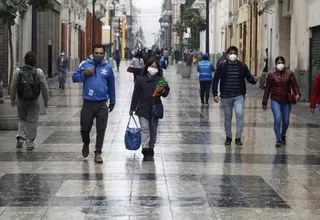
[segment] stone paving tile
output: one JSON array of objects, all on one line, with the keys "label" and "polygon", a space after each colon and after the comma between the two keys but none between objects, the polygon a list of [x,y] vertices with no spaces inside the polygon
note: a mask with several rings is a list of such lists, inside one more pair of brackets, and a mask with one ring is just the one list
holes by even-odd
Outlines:
[{"label": "stone paving tile", "polygon": [[[103,150],[104,165],[96,165],[93,161],[94,144],[90,147],[91,151],[88,158],[82,159],[79,116],[82,104],[81,95],[81,85],[74,84],[69,80],[65,92],[53,87],[49,108],[46,115],[41,114],[35,151],[29,152],[15,149],[15,139],[16,131],[0,131],[0,219],[69,219],[117,219],[121,220],[186,219],[251,219],[255,220],[264,219],[317,219],[320,213],[320,120],[308,114],[303,103],[294,106],[288,136],[288,145],[284,148],[278,149],[274,148],[273,118],[270,109],[266,111],[261,110],[261,91],[249,86],[245,106],[243,147],[224,147],[224,136],[223,113],[220,105],[211,103],[209,108],[202,108],[199,101],[197,76],[194,72],[189,79],[181,79],[180,75],[175,73],[175,67],[170,66],[165,75],[171,86],[171,94],[164,100],[165,110],[165,117],[160,123],[154,161],[143,161],[140,151],[132,152],[125,150],[123,138],[128,119],[128,114],[133,85],[131,75],[125,72],[127,63],[123,63],[120,73],[116,73],[117,103],[116,107],[110,115]],[[91,133],[93,143],[95,139],[95,127]]]}]

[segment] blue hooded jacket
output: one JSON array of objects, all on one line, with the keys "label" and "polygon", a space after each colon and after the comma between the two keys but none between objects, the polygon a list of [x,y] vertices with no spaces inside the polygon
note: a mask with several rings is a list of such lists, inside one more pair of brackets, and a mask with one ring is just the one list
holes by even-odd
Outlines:
[{"label": "blue hooded jacket", "polygon": [[213,66],[212,62],[211,62],[207,60],[203,60],[198,63],[197,71],[199,72],[199,81],[211,81],[213,78],[213,73],[215,70]]},{"label": "blue hooded jacket", "polygon": [[[115,104],[115,80],[113,70],[111,66],[107,64],[104,59],[101,64],[97,65],[95,64],[94,60],[88,59],[81,65],[76,69],[74,73],[72,78],[74,83],[83,82],[83,99],[91,101],[99,101],[110,100],[110,104]],[[95,73],[87,77],[84,73],[87,69],[91,68],[95,68]]]}]

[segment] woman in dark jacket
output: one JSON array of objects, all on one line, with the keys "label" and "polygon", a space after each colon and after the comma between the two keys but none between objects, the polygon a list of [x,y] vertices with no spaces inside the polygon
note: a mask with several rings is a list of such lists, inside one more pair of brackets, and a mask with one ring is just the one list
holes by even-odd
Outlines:
[{"label": "woman in dark jacket", "polygon": [[158,62],[154,59],[150,59],[146,64],[146,65],[140,76],[137,79],[134,88],[131,104],[130,111],[129,115],[133,115],[133,111],[139,118],[140,124],[142,132],[142,154],[146,157],[154,157],[154,148],[156,141],[157,134],[158,120],[163,117],[163,107],[161,97],[167,97],[169,93],[170,89],[168,85],[161,87],[160,92],[158,89],[159,95],[155,96],[153,95],[157,86],[160,81],[165,80]]},{"label": "woman in dark jacket", "polygon": [[[268,74],[262,105],[264,110],[267,108],[267,102],[271,92],[271,107],[274,117],[274,129],[276,137],[276,147],[280,147],[286,144],[286,132],[288,128],[292,102],[297,100],[300,98],[300,94],[299,87],[295,78],[294,74],[290,70],[285,67],[285,60],[282,56],[278,56],[275,61],[276,68]],[[290,99],[294,95],[293,100]],[[281,127],[281,120],[282,122],[282,130]]]}]

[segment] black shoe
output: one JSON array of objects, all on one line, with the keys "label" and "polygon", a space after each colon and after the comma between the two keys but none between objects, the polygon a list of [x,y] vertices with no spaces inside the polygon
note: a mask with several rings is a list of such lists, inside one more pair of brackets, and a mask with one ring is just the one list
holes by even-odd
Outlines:
[{"label": "black shoe", "polygon": [[226,146],[230,146],[232,141],[232,138],[227,137],[225,143]]},{"label": "black shoe", "polygon": [[142,151],[141,151],[144,157],[148,157],[149,153],[149,149],[147,148],[143,148]]},{"label": "black shoe", "polygon": [[244,144],[241,142],[241,138],[236,138],[235,140],[235,144],[239,146],[242,146]]},{"label": "black shoe", "polygon": [[154,157],[154,149],[153,148],[149,148],[149,150],[148,154],[150,157]]},{"label": "black shoe", "polygon": [[83,144],[82,152],[82,156],[85,158],[88,157],[89,153],[89,144]]},{"label": "black shoe", "polygon": [[276,148],[280,148],[282,145],[281,144],[281,140],[280,140],[276,142],[275,146]]},{"label": "black shoe", "polygon": [[282,136],[281,139],[281,145],[286,145],[286,136]]}]

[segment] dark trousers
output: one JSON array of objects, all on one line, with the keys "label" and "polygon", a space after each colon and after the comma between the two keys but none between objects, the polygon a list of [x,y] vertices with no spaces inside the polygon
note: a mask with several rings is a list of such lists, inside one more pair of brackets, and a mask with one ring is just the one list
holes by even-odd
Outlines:
[{"label": "dark trousers", "polygon": [[122,60],[116,60],[116,64],[117,70],[119,70],[120,62]]},{"label": "dark trousers", "polygon": [[89,144],[90,142],[90,134],[92,127],[94,119],[96,119],[96,139],[95,152],[101,154],[107,124],[108,118],[108,111],[109,113],[108,107],[106,101],[96,101],[98,102],[84,100],[83,105],[81,112],[81,116],[80,120],[81,130],[82,139],[84,144]]},{"label": "dark trousers", "polygon": [[[201,103],[205,103],[208,104],[210,92],[211,84],[213,82],[209,81],[200,81],[200,93]],[[206,98],[205,100],[204,102],[204,98]]]},{"label": "dark trousers", "polygon": [[141,68],[134,68],[133,73],[134,78],[134,82],[135,84],[136,80],[140,74],[141,74],[142,70]]},{"label": "dark trousers", "polygon": [[164,59],[167,67],[169,64],[169,58],[168,57],[164,57]]}]

